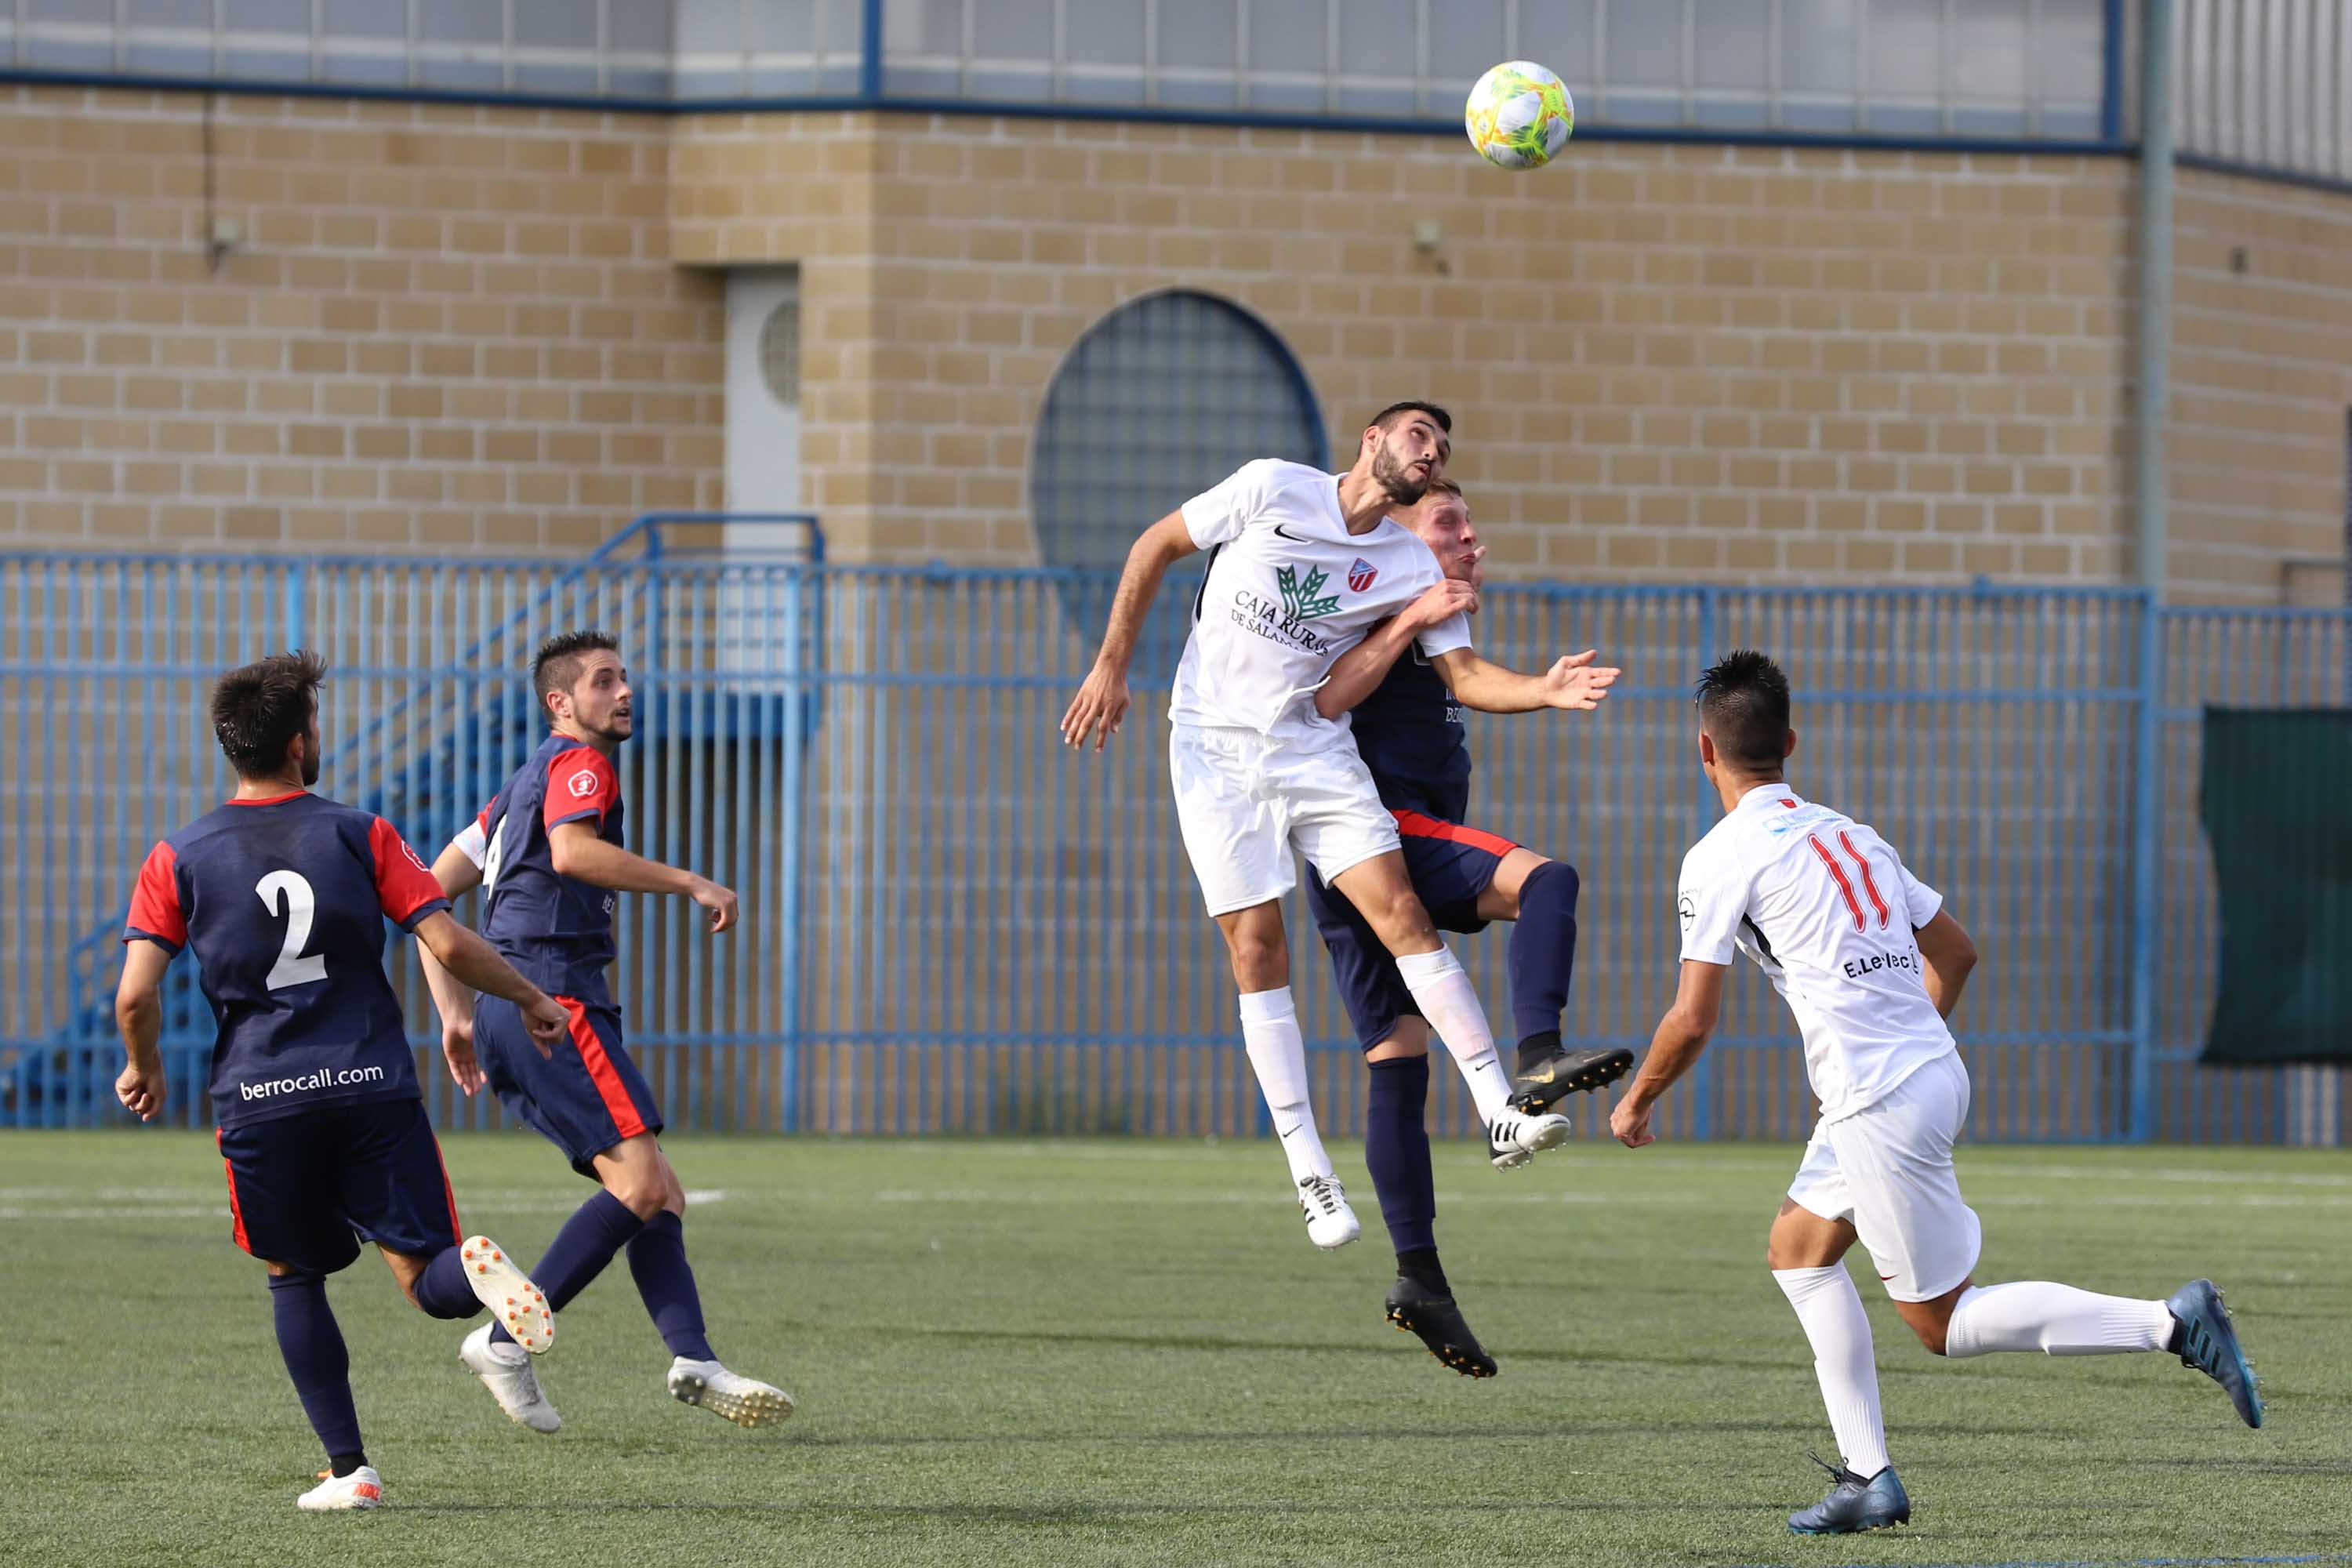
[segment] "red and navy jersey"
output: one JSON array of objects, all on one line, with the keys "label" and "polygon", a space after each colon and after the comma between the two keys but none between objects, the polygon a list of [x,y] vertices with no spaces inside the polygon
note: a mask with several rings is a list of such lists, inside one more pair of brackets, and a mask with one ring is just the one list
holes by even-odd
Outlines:
[{"label": "red and navy jersey", "polygon": [[555,871],[549,833],[564,823],[593,821],[602,840],[622,845],[624,811],[616,770],[604,753],[561,734],[551,734],[455,842],[482,871],[485,903],[480,931],[520,972],[547,993],[594,1004],[608,1000],[606,971],[614,959],[614,917],[615,893]]},{"label": "red and navy jersey", "polygon": [[1455,824],[1466,819],[1472,767],[1462,710],[1436,669],[1415,647],[1397,660],[1380,685],[1351,712],[1351,728],[1359,753],[1373,779],[1382,802],[1392,810],[1413,811]]},{"label": "red and navy jersey", "polygon": [[225,1128],[301,1113],[325,1105],[420,1097],[400,1005],[382,965],[387,918],[406,930],[448,904],[429,869],[390,824],[370,813],[299,790],[270,800],[228,802],[153,847],[138,874],[123,940],[153,942],[173,954],[193,948],[217,1029],[210,1083],[216,1125]]}]

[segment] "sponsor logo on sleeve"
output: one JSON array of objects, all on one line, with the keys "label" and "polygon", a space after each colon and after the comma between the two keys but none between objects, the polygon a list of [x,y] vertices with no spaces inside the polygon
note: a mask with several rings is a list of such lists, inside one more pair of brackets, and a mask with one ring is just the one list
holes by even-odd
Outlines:
[{"label": "sponsor logo on sleeve", "polygon": [[408,861],[421,871],[429,872],[429,868],[422,859],[416,849],[403,837],[399,842],[403,853]]},{"label": "sponsor logo on sleeve", "polygon": [[584,799],[597,793],[599,783],[597,776],[593,770],[583,768],[571,776],[567,785],[572,797]]},{"label": "sponsor logo on sleeve", "polygon": [[1681,927],[1686,933],[1694,927],[1696,919],[1696,907],[1694,899],[1685,892],[1679,899],[1678,910]]}]

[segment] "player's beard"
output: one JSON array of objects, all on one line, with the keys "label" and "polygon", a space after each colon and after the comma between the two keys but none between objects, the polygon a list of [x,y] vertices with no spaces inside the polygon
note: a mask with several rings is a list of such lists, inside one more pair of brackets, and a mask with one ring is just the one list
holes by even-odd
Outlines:
[{"label": "player's beard", "polygon": [[304,788],[315,787],[320,778],[322,765],[321,748],[314,738],[308,738],[305,742],[302,754],[301,773]]},{"label": "player's beard", "polygon": [[1400,506],[1411,506],[1420,501],[1426,493],[1429,486],[1429,477],[1415,473],[1412,466],[1399,459],[1383,444],[1375,455],[1371,477],[1381,486],[1392,502]]}]

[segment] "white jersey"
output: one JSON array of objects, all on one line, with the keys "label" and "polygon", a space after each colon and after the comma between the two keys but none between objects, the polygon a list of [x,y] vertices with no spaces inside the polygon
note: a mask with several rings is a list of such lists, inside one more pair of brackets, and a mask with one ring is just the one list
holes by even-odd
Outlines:
[{"label": "white jersey", "polygon": [[[1184,503],[1181,512],[1195,544],[1213,551],[1173,688],[1170,718],[1179,725],[1246,728],[1273,737],[1335,727],[1315,715],[1309,700],[1338,658],[1361,640],[1375,624],[1395,614],[1443,579],[1443,573],[1426,543],[1389,518],[1366,533],[1349,534],[1338,502],[1338,476],[1312,467],[1263,458],[1245,465],[1216,488]],[[1423,654],[1433,657],[1470,646],[1466,616],[1456,615],[1417,638]]]},{"label": "white jersey", "polygon": [[1915,931],[1931,921],[1942,906],[1942,896],[1913,878],[1896,853],[1874,830],[1824,806],[1804,802],[1782,783],[1753,788],[1684,858],[1679,901],[1683,960],[1726,965],[1742,950],[1759,963],[1788,1003],[1801,1028],[1810,1080],[1825,1122],[1853,1114],[1880,1100],[1923,1065],[1956,1052],[1953,1037],[1927,995]]}]

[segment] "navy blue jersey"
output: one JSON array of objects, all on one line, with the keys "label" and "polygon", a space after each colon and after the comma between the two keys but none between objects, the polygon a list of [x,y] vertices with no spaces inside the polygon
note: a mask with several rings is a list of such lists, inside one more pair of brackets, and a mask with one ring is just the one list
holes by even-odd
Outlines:
[{"label": "navy blue jersey", "polygon": [[555,871],[549,833],[564,823],[593,820],[604,841],[622,845],[624,815],[616,770],[603,752],[552,732],[456,842],[483,872],[482,933],[520,972],[550,994],[596,1004],[609,1000],[606,970],[614,959],[614,915],[616,894]]},{"label": "navy blue jersey", "polygon": [[1466,817],[1472,768],[1462,710],[1437,670],[1415,647],[1399,658],[1375,690],[1351,711],[1351,726],[1359,754],[1372,776],[1382,803],[1391,809],[1420,812],[1453,823]]},{"label": "navy blue jersey", "polygon": [[150,940],[173,953],[192,947],[217,1026],[210,1085],[216,1125],[226,1128],[342,1103],[420,1097],[399,1003],[382,968],[386,918],[406,930],[448,903],[423,862],[387,821],[363,811],[299,790],[271,799],[226,803],[154,847],[139,873],[123,940]]}]

